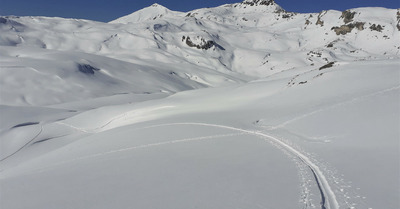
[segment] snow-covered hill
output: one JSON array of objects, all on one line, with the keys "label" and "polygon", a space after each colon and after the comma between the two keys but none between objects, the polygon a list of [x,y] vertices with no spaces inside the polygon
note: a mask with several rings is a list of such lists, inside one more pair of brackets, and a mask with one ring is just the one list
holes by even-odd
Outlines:
[{"label": "snow-covered hill", "polygon": [[310,14],[302,14],[286,11],[272,0],[247,0],[243,2],[185,12],[176,12],[157,4],[107,23],[84,20],[43,17],[0,17],[0,208],[235,208],[399,208],[400,182],[400,95],[400,9],[372,8],[357,8],[344,11],[329,10]]}]

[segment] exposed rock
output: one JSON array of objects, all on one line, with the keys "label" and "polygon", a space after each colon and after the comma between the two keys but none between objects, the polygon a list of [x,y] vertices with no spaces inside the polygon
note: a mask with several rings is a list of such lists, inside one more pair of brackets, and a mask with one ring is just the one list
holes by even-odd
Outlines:
[{"label": "exposed rock", "polygon": [[182,41],[186,41],[184,42],[190,47],[194,47],[198,49],[202,49],[207,50],[213,47],[214,46],[219,49],[224,50],[225,50],[224,48],[216,43],[212,40],[206,40],[202,38],[200,39],[200,43],[197,44],[193,42],[189,36],[187,37],[183,36],[182,39]]},{"label": "exposed rock", "polygon": [[318,18],[316,24],[316,25],[320,25],[322,27],[324,25],[324,21],[321,20],[321,17],[327,13],[327,11],[323,11],[319,13]]},{"label": "exposed rock", "polygon": [[397,21],[400,21],[400,9],[398,9],[397,12]]},{"label": "exposed rock", "polygon": [[372,29],[370,30],[373,31],[374,30],[380,32],[383,30],[384,26],[374,24],[368,28]]},{"label": "exposed rock", "polygon": [[318,17],[318,19],[316,23],[316,25],[321,25],[321,28],[324,24],[324,21],[320,21],[322,20]]},{"label": "exposed rock", "polygon": [[283,13],[282,18],[288,18],[292,17],[296,15],[296,13],[292,12],[283,12],[284,14]]},{"label": "exposed rock", "polygon": [[298,85],[305,84],[307,83],[307,81],[303,81],[298,83],[300,84]]},{"label": "exposed rock", "polygon": [[241,3],[252,6],[263,5],[270,6],[268,5],[273,5],[275,4],[274,0],[246,0]]},{"label": "exposed rock", "polygon": [[83,73],[86,74],[92,75],[96,72],[94,71],[98,71],[101,70],[88,64],[78,64],[78,70]]},{"label": "exposed rock", "polygon": [[321,57],[322,55],[322,53],[320,52],[311,51],[306,54],[309,56],[316,57],[314,56],[318,57]]},{"label": "exposed rock", "polygon": [[320,70],[333,67],[333,66],[335,62],[331,62],[319,68],[319,70]]},{"label": "exposed rock", "polygon": [[322,76],[324,73],[321,73],[313,77],[314,79]]},{"label": "exposed rock", "polygon": [[344,35],[351,32],[353,28],[354,27],[350,27],[349,25],[343,25],[339,27],[333,27],[332,30],[334,30],[336,33],[336,35]]},{"label": "exposed rock", "polygon": [[361,31],[365,29],[364,28],[365,22],[357,22],[354,24],[350,24],[352,25],[356,26],[354,27]]},{"label": "exposed rock", "polygon": [[340,39],[337,39],[329,43],[326,47],[329,48],[335,46],[333,45],[340,41],[344,41]]},{"label": "exposed rock", "polygon": [[341,27],[332,27],[331,30],[334,30],[336,33],[336,35],[344,35],[351,32],[354,28],[356,28],[361,31],[362,30],[364,30],[364,22],[355,22],[357,23],[352,23],[345,25],[339,26]]},{"label": "exposed rock", "polygon": [[345,10],[347,11],[343,11],[341,17],[339,18],[343,18],[344,23],[346,24],[352,21],[353,21],[354,17],[356,13],[357,12],[352,12],[349,10]]}]

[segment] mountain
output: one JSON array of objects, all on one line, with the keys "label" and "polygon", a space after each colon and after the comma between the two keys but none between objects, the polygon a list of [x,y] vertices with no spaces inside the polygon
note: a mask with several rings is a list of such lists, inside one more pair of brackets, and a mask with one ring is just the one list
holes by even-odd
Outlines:
[{"label": "mountain", "polygon": [[108,23],[77,19],[5,16],[0,17],[0,167],[1,196],[0,208],[285,208],[399,208],[400,153],[399,149],[400,101],[400,10],[374,7],[349,9],[345,11],[328,10],[304,14],[287,11],[272,0],[246,0],[242,2],[178,13],[156,3]]},{"label": "mountain", "polygon": [[[45,104],[53,104],[90,97],[93,92],[98,96],[109,96],[115,94],[132,92],[137,93],[162,91],[174,93],[184,90],[208,86],[218,86],[246,81],[256,78],[268,76],[295,68],[320,67],[332,62],[336,63],[360,60],[389,59],[399,56],[399,10],[379,8],[359,8],[342,12],[329,10],[316,14],[300,14],[285,11],[273,1],[245,1],[240,3],[196,10],[187,13],[173,12],[158,4],[153,5],[107,24],[85,20],[38,17],[1,17],[2,36],[0,40],[4,56],[19,64],[6,64],[8,71],[12,71],[18,79],[24,80],[24,73],[19,74],[17,69],[28,69],[32,75],[56,86],[47,85],[31,87],[32,84],[15,88],[13,82],[2,81],[2,103],[10,105]],[[65,71],[79,72],[78,65],[91,64],[100,71],[90,77],[75,73],[65,75]],[[55,62],[55,66],[44,66],[33,63],[18,52],[21,48],[29,48],[23,53],[35,52],[37,60],[48,60],[47,65]],[[131,73],[148,67],[142,74],[153,72],[160,76],[147,75],[149,83],[158,83],[158,86],[144,84],[142,79]],[[36,101],[30,91],[38,87],[44,93],[52,95],[49,102],[40,98]],[[71,91],[73,95],[60,95],[56,89],[63,91]],[[70,51],[82,53],[79,57],[70,55]],[[58,77],[68,82],[69,86],[58,82]],[[165,68],[165,63],[182,63]],[[54,54],[52,58],[46,57],[50,50]],[[50,77],[43,76],[50,70]],[[214,78],[214,74],[220,74],[219,78]],[[98,76],[102,77],[97,79],[89,79]],[[105,89],[105,82],[110,88]],[[211,73],[213,78],[206,76]]]},{"label": "mountain", "polygon": [[159,4],[155,3],[149,7],[142,9],[131,14],[126,16],[122,17],[110,22],[111,23],[137,23],[139,22],[153,20],[161,18],[164,19],[170,17],[174,17],[181,16],[185,13],[181,12],[178,12],[172,11],[165,7]]}]

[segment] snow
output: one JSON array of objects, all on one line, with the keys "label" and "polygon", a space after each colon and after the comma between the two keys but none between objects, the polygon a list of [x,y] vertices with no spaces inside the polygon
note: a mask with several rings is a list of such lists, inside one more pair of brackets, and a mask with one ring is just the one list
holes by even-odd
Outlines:
[{"label": "snow", "polygon": [[[200,9],[185,13],[172,11],[160,5],[155,4],[109,23],[103,23],[86,20],[40,17],[0,17],[0,193],[0,208],[247,208],[399,208],[400,184],[400,128],[400,42],[396,10],[381,8],[356,8],[354,18],[350,23],[364,22],[363,31],[355,28],[349,33],[338,36],[331,28],[345,25],[341,12],[330,10],[315,14],[299,14],[286,12],[277,4],[266,5],[248,0],[243,3]],[[372,24],[383,26],[382,32],[370,29]],[[325,23],[316,25],[318,18]]]}]

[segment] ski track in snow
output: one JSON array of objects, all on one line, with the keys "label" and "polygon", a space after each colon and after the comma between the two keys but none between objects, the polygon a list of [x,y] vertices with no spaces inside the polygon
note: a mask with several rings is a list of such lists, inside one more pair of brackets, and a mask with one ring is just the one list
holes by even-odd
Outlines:
[{"label": "ski track in snow", "polygon": [[305,164],[309,167],[314,175],[317,184],[321,194],[321,209],[338,209],[339,205],[337,201],[336,196],[331,187],[328,181],[319,167],[314,163],[305,155],[291,146],[280,140],[279,139],[261,132],[243,129],[224,125],[213,124],[203,123],[171,123],[169,124],[164,124],[152,126],[153,127],[162,126],[185,125],[194,125],[220,128],[233,130],[248,134],[257,136],[262,138],[267,141],[275,142],[291,153],[297,157]]},{"label": "ski track in snow", "polygon": [[72,159],[43,167],[33,172],[38,173],[44,172],[53,168],[78,161],[102,156],[111,154],[139,149],[147,148],[165,145],[169,145],[179,143],[214,139],[233,136],[247,135],[253,135],[261,138],[269,142],[273,142],[281,146],[284,150],[289,152],[296,157],[311,170],[321,195],[321,209],[338,209],[339,207],[336,197],[329,183],[322,170],[308,157],[288,144],[270,135],[254,130],[249,130],[223,125],[203,123],[186,122],[188,123],[175,123],[161,124],[144,127],[138,129],[144,129],[168,126],[187,125],[211,127],[233,130],[239,132],[239,133],[224,134],[181,139],[171,141],[147,144],[109,151]]},{"label": "ski track in snow", "polygon": [[[143,128],[149,128],[172,125],[197,125],[222,128],[238,131],[244,134],[249,134],[258,136],[271,141],[275,142],[296,156],[311,169],[321,193],[321,209],[335,209],[339,207],[335,195],[321,169],[306,156],[288,144],[272,136],[262,133],[228,126],[203,123],[172,123],[170,124],[165,124],[149,126]],[[114,150],[106,152],[69,160],[44,168],[44,169],[76,161],[114,153],[149,147],[185,142],[195,141],[223,137],[234,136],[234,134],[226,134],[224,135],[218,135],[198,137],[150,144],[126,148],[118,150]],[[309,113],[302,115],[287,121],[277,126],[269,127],[269,131],[283,127],[288,124],[301,119],[323,111],[354,102],[362,99],[400,89],[400,86],[396,86],[391,88],[386,89],[366,95],[361,96],[356,98],[313,111]],[[119,120],[127,119],[128,116],[136,111],[130,111],[114,117],[106,123],[96,128],[89,130],[77,127],[67,123],[61,122],[55,122],[58,124],[66,126],[85,133],[90,133],[92,134],[100,131],[113,122]],[[14,155],[24,148],[37,138],[43,132],[43,127],[42,125],[38,134],[37,134],[30,140],[20,148],[11,154],[0,160],[1,162]],[[153,109],[152,110],[167,108],[171,106],[161,107]]]},{"label": "ski track in snow", "polygon": [[[233,130],[241,132],[241,134],[234,134],[216,135],[199,137],[183,139],[166,142],[155,143],[143,145],[105,152],[73,159],[55,164],[48,167],[42,168],[42,170],[46,170],[48,168],[73,162],[79,160],[96,157],[109,154],[137,149],[178,143],[225,137],[246,134],[255,135],[269,141],[275,142],[291,153],[296,156],[306,165],[310,168],[314,176],[321,194],[321,209],[335,209],[339,207],[336,197],[326,178],[320,168],[315,164],[306,156],[288,144],[272,136],[259,132],[227,126],[214,124],[200,123],[171,123],[167,124],[155,125],[142,128],[140,129],[177,125],[198,125],[211,127],[215,127]],[[269,130],[271,130],[283,127],[288,124],[314,114],[359,100],[400,89],[400,86],[396,86],[391,88],[386,89],[366,95],[361,96],[356,98],[313,111],[309,113],[302,115],[287,121],[277,126],[269,127]],[[106,123],[96,128],[89,130],[77,127],[67,123],[61,122],[55,122],[58,124],[66,126],[85,133],[95,133],[100,131],[113,122],[119,120],[126,120],[128,116],[136,111],[130,111],[114,117]],[[43,127],[41,126],[39,133],[35,135],[32,139],[16,151],[13,153],[0,160],[1,162],[12,156],[24,148],[37,138],[42,133]],[[154,110],[168,108],[171,106],[166,107],[161,107],[149,110]]]}]

